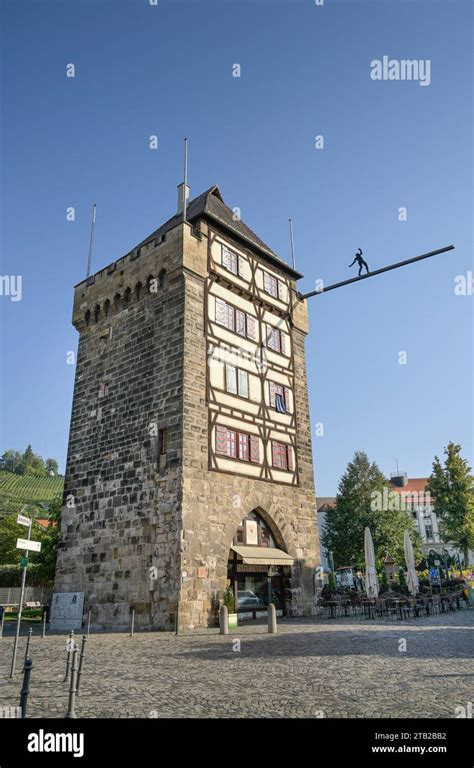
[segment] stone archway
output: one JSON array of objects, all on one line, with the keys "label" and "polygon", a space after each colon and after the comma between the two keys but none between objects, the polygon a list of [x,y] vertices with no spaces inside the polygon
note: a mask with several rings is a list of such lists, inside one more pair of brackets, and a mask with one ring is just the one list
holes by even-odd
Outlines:
[{"label": "stone archway", "polygon": [[292,572],[293,558],[288,553],[285,541],[279,527],[268,513],[261,506],[257,506],[241,518],[232,538],[227,561],[227,575],[232,596],[231,602],[240,620],[259,617],[265,615],[270,603],[274,604],[279,615],[286,615],[286,594]]}]

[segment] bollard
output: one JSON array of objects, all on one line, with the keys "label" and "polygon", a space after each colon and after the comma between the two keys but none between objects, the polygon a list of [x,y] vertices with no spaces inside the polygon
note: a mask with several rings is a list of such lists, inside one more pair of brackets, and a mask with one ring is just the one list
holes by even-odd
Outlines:
[{"label": "bollard", "polygon": [[46,635],[46,622],[47,612],[45,609],[43,613],[42,632],[42,636],[41,634],[42,639],[44,639]]},{"label": "bollard", "polygon": [[275,606],[272,602],[268,607],[268,632],[273,634],[277,633],[277,629],[276,612]]},{"label": "bollard", "polygon": [[135,609],[133,607],[132,611],[131,626],[130,636],[131,638],[134,634],[135,613]]},{"label": "bollard", "polygon": [[90,633],[91,614],[91,610],[88,611],[87,629],[86,633],[88,637]]},{"label": "bollard", "polygon": [[23,684],[20,695],[20,699],[21,717],[24,718],[26,717],[27,702],[29,693],[29,689],[30,679],[33,663],[31,659],[27,658],[24,665],[24,671]]},{"label": "bollard", "polygon": [[30,628],[28,632],[25,653],[24,663],[26,664],[26,660],[28,659],[29,649],[31,639],[32,635],[32,628]]},{"label": "bollard", "polygon": [[70,632],[69,639],[67,645],[68,652],[67,657],[67,662],[65,676],[63,682],[67,682],[69,675],[69,671],[72,653],[75,645],[74,640],[74,632],[72,629]]},{"label": "bollard", "polygon": [[87,640],[87,635],[84,635],[82,639],[81,651],[80,655],[78,672],[77,677],[77,682],[76,691],[78,695],[80,691],[80,685],[83,666],[83,662],[85,653],[85,644]]},{"label": "bollard", "polygon": [[66,719],[76,719],[75,706],[75,700],[77,689],[76,687],[77,683],[77,648],[75,645],[72,655],[72,660],[71,675],[69,693],[69,698],[68,711],[66,715]]},{"label": "bollard", "polygon": [[2,613],[0,625],[0,638],[3,637],[3,633],[5,618],[5,612],[3,609]]},{"label": "bollard", "polygon": [[227,606],[224,605],[220,608],[219,617],[220,635],[228,635],[229,633],[228,610]]}]

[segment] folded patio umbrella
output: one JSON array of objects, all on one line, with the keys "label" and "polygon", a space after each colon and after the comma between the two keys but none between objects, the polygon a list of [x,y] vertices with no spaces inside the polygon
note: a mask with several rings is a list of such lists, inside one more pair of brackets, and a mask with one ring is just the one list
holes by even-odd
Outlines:
[{"label": "folded patio umbrella", "polygon": [[377,597],[379,590],[375,566],[375,556],[373,542],[370,530],[367,526],[364,533],[365,568],[365,584],[366,592],[368,597]]},{"label": "folded patio umbrella", "polygon": [[415,561],[413,548],[409,533],[406,529],[404,535],[404,549],[407,572],[407,583],[410,593],[414,595],[418,592],[419,584],[418,576],[415,569]]}]

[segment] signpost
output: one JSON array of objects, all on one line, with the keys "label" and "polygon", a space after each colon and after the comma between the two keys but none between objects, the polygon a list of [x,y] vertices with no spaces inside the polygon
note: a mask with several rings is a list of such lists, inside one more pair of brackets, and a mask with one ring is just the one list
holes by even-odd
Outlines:
[{"label": "signpost", "polygon": [[[25,589],[27,568],[28,566],[28,555],[21,558],[21,565],[23,569],[18,613],[15,638],[10,675],[10,679],[14,675],[19,637]],[[17,518],[17,523],[21,525],[28,526],[28,539],[18,538],[16,548],[28,551],[30,550],[38,552],[41,550],[41,542],[31,541],[32,518],[19,514]]]}]

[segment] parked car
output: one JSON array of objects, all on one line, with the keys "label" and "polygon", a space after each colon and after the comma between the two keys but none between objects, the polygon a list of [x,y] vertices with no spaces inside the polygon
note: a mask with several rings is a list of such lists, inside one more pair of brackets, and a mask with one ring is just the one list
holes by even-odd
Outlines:
[{"label": "parked car", "polygon": [[237,599],[239,608],[249,608],[254,607],[258,608],[261,607],[265,607],[265,603],[251,590],[239,590]]}]

